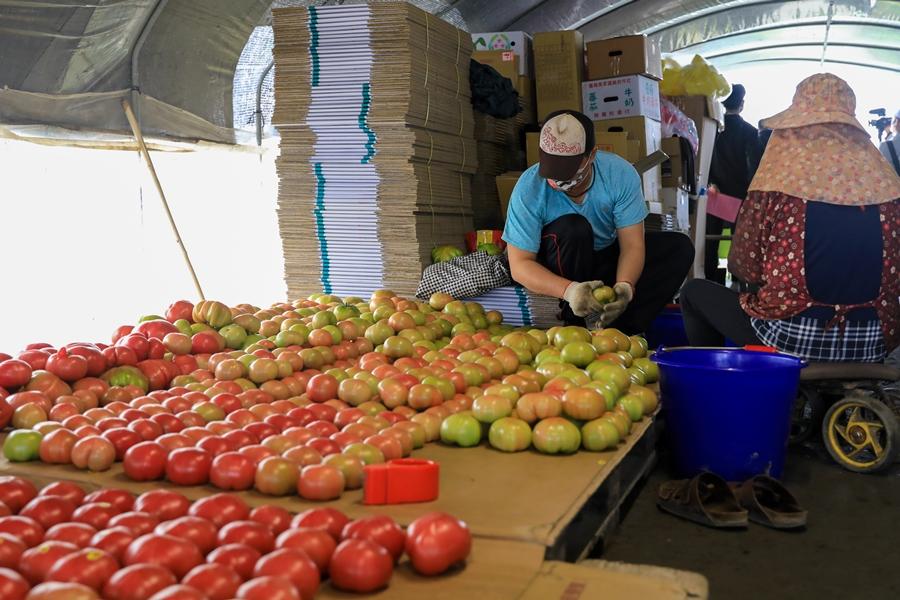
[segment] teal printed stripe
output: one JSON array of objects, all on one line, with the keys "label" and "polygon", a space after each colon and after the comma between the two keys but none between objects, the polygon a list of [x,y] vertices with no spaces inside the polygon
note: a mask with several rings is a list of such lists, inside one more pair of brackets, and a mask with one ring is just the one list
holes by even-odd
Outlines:
[{"label": "teal printed stripe", "polygon": [[528,304],[527,296],[523,288],[519,286],[514,286],[515,292],[518,299],[518,304],[522,319],[523,325],[531,326],[533,325],[533,321]]},{"label": "teal printed stripe", "polygon": [[365,164],[370,163],[375,151],[375,147],[376,137],[373,131],[368,127],[367,120],[368,114],[371,106],[370,83],[367,82],[362,84],[362,100],[360,113],[358,117],[358,123],[359,127],[366,135],[368,139],[365,145],[367,153],[361,160],[361,164]]},{"label": "teal printed stripe", "polygon": [[314,163],[314,171],[316,179],[316,196],[314,213],[316,224],[316,233],[319,245],[321,260],[321,280],[324,293],[328,294],[332,294],[332,288],[330,280],[330,263],[328,255],[327,241],[325,236],[324,215],[325,208],[324,199],[326,181],[323,174],[321,163]]},{"label": "teal printed stripe", "polygon": [[318,86],[320,69],[319,61],[318,48],[319,36],[317,28],[318,15],[317,14],[317,7],[311,6],[308,8],[309,14],[310,45],[309,49],[311,60],[311,77],[312,81],[311,85],[314,87]]}]

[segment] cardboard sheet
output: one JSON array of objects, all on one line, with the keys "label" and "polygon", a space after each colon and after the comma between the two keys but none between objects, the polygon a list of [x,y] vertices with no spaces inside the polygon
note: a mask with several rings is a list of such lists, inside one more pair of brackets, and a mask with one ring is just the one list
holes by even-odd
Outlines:
[{"label": "cardboard sheet", "polygon": [[651,571],[644,573],[637,570],[629,572],[554,561],[546,561],[538,574],[519,600],[584,600],[596,598],[605,598],[619,600],[685,600],[689,598],[698,598],[691,588],[673,578],[654,576]]}]

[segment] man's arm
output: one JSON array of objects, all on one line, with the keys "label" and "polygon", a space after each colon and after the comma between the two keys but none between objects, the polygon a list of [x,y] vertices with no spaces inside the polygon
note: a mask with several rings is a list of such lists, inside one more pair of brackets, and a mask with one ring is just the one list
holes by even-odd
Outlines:
[{"label": "man's arm", "polygon": [[645,257],[644,227],[642,222],[616,230],[620,248],[620,253],[617,267],[616,282],[628,282],[634,288],[643,270]]},{"label": "man's arm", "polygon": [[572,281],[553,273],[536,261],[536,253],[526,251],[509,244],[507,248],[511,274],[515,281],[533,292],[563,299],[566,289]]}]

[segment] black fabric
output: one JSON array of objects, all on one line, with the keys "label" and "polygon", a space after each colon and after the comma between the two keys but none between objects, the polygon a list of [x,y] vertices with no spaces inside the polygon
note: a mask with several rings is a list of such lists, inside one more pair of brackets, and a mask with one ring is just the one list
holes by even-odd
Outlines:
[{"label": "black fabric", "polygon": [[707,280],[694,279],[685,284],[680,293],[680,302],[687,336],[691,346],[706,346],[719,347],[724,345],[726,337],[739,346],[750,345],[760,345],[761,343],[751,325],[749,315],[739,306],[739,293],[723,286]]},{"label": "black fabric", "polygon": [[522,110],[519,101],[519,96],[512,83],[509,79],[503,76],[490,66],[470,59],[470,74],[471,100],[474,109],[485,114],[503,119],[514,117]]},{"label": "black fabric", "polygon": [[684,182],[687,186],[689,194],[696,194],[696,176],[695,159],[693,149],[688,139],[683,137],[679,137],[680,147],[680,152],[682,159],[682,171],[684,174]]},{"label": "black fabric", "polygon": [[731,93],[723,102],[724,107],[729,110],[733,110],[739,108],[745,97],[746,93],[745,87],[741,84],[733,84]]},{"label": "black fabric", "polygon": [[894,169],[897,174],[900,175],[900,158],[899,158],[893,141],[888,141],[887,143],[888,151],[891,157],[891,161]]},{"label": "black fabric", "polygon": [[[710,240],[705,243],[704,266],[705,279],[724,285],[726,280],[726,270],[718,267],[719,260],[718,253],[720,240]],[[727,227],[734,233],[734,224],[726,221],[714,215],[707,213],[706,218],[706,235],[711,236],[718,236],[723,234],[723,229]]]},{"label": "black fabric", "polygon": [[[642,275],[635,285],[634,299],[620,318],[610,325],[630,334],[647,332],[652,321],[674,297],[691,267],[694,253],[690,239],[681,233],[671,232],[645,232],[645,265]],[[589,222],[581,215],[569,214],[555,220],[544,227],[537,259],[539,263],[558,275],[577,282],[600,280],[609,285],[615,284],[619,250],[618,242],[597,252],[593,248],[593,231]],[[563,320],[567,323],[584,326],[584,319],[575,316],[566,302],[561,302]]]},{"label": "black fabric", "polygon": [[725,129],[717,134],[710,165],[709,184],[714,185],[724,194],[742,199],[746,198],[748,188],[757,169],[761,158],[761,147],[757,130],[736,114],[727,114],[725,118]]}]

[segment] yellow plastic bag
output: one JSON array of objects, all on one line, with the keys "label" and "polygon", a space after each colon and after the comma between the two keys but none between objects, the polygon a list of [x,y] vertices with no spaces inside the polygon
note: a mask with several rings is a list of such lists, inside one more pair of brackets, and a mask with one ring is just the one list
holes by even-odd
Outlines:
[{"label": "yellow plastic bag", "polygon": [[660,94],[667,96],[678,96],[685,95],[684,85],[682,79],[682,67],[678,62],[671,58],[667,57],[662,59],[662,80],[660,83]]},{"label": "yellow plastic bag", "polygon": [[702,95],[715,98],[724,98],[730,94],[731,87],[722,75],[700,55],[695,55],[690,64],[681,69],[681,77],[686,95]]}]

